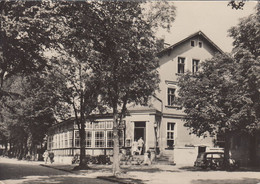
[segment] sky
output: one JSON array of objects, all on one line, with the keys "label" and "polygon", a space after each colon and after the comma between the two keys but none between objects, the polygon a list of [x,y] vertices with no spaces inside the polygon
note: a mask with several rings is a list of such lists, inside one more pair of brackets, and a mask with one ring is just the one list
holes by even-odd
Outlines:
[{"label": "sky", "polygon": [[238,24],[240,18],[242,18],[254,13],[254,8],[258,1],[246,1],[243,10],[236,10],[227,5],[229,1],[179,1],[175,1],[174,4],[176,8],[176,15],[175,20],[172,25],[170,33],[168,33],[165,31],[159,31],[158,34],[162,38],[164,38],[166,43],[173,44],[196,32],[200,30],[204,33],[217,45],[225,52],[231,52],[232,48],[232,43],[233,39],[228,36],[228,29]]}]

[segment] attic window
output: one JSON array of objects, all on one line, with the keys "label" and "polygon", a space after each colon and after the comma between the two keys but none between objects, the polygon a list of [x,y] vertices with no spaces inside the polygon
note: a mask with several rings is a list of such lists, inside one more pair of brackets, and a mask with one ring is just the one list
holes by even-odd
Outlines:
[{"label": "attic window", "polygon": [[202,48],[203,44],[201,41],[199,42],[198,43],[199,47]]},{"label": "attic window", "polygon": [[195,43],[192,39],[191,41],[191,46],[194,47],[195,45]]}]

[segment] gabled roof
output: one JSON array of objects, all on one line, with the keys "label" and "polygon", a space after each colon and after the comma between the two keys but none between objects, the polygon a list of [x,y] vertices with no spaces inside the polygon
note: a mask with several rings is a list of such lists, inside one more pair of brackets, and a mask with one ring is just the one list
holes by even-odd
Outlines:
[{"label": "gabled roof", "polygon": [[163,55],[167,52],[171,51],[172,50],[176,47],[188,40],[196,36],[201,36],[209,42],[211,46],[217,50],[219,52],[223,54],[224,52],[211,40],[201,31],[199,31],[195,33],[176,43],[165,49],[164,49],[157,54],[159,57]]}]

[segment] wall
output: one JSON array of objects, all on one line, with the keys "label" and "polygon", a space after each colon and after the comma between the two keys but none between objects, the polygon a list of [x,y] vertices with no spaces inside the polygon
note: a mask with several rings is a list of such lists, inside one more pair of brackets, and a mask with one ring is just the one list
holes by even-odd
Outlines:
[{"label": "wall", "polygon": [[131,146],[134,139],[134,123],[137,122],[146,122],[145,134],[145,147],[146,151],[150,148],[154,148],[155,146],[155,133],[154,129],[155,119],[155,115],[153,115],[148,112],[143,112],[145,113],[133,113],[125,118],[126,120],[126,139],[130,139],[131,141]]},{"label": "wall", "polygon": [[[215,51],[212,48],[208,43],[208,42],[201,37],[196,37],[191,39],[175,47],[173,51],[170,52],[170,54],[166,54],[160,58],[160,66],[158,69],[159,75],[160,73],[160,92],[157,92],[156,95],[159,98],[163,101],[164,107],[163,112],[166,113],[184,113],[178,110],[166,107],[167,103],[167,87],[172,86],[177,88],[177,85],[173,83],[176,82],[179,75],[178,73],[177,75],[178,57],[185,57],[185,70],[188,71],[192,71],[192,59],[197,59],[201,61],[199,62],[202,62],[212,57]],[[203,46],[204,47],[200,48],[197,46],[193,47],[190,45],[190,41],[193,40],[198,41],[199,39],[203,41]],[[172,82],[171,84],[167,84],[167,80]]]},{"label": "wall", "polygon": [[[178,91],[177,81],[178,77],[182,74],[177,74],[178,64],[178,57],[185,57],[185,71],[192,71],[192,59],[196,59],[202,62],[210,58],[214,55],[215,51],[209,43],[205,39],[200,36],[196,36],[188,40],[177,46],[171,51],[167,53],[160,58],[160,66],[158,69],[160,76],[160,91],[155,95],[162,100],[163,108],[162,107],[163,118],[160,126],[160,139],[159,143],[162,154],[166,154],[173,157],[175,162],[178,164],[185,164],[192,165],[196,159],[198,152],[198,146],[205,146],[208,148],[214,147],[212,137],[198,137],[194,134],[190,134],[190,130],[186,127],[184,127],[184,122],[181,118],[185,115],[183,107],[181,110],[178,106],[168,106],[167,91],[168,87],[174,88]],[[174,148],[171,152],[167,147],[167,122],[171,122],[175,123],[174,136],[174,141],[175,143]],[[198,41],[203,41],[203,48],[198,47]],[[195,41],[195,45],[193,48],[190,44],[191,39]]]}]

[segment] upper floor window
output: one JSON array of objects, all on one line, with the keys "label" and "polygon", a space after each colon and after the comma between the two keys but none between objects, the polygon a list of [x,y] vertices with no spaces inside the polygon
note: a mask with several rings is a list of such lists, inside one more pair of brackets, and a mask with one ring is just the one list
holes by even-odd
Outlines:
[{"label": "upper floor window", "polygon": [[195,73],[198,71],[199,67],[199,60],[193,59],[192,62],[192,72]]},{"label": "upper floor window", "polygon": [[191,40],[191,46],[194,47],[195,45],[195,41],[193,40]]},{"label": "upper floor window", "polygon": [[203,42],[199,41],[198,44],[201,49],[203,45]]},{"label": "upper floor window", "polygon": [[184,73],[185,63],[185,58],[181,57],[178,57],[178,73]]},{"label": "upper floor window", "polygon": [[168,88],[168,104],[169,106],[173,106],[174,105],[175,95],[175,89],[172,88]]}]

